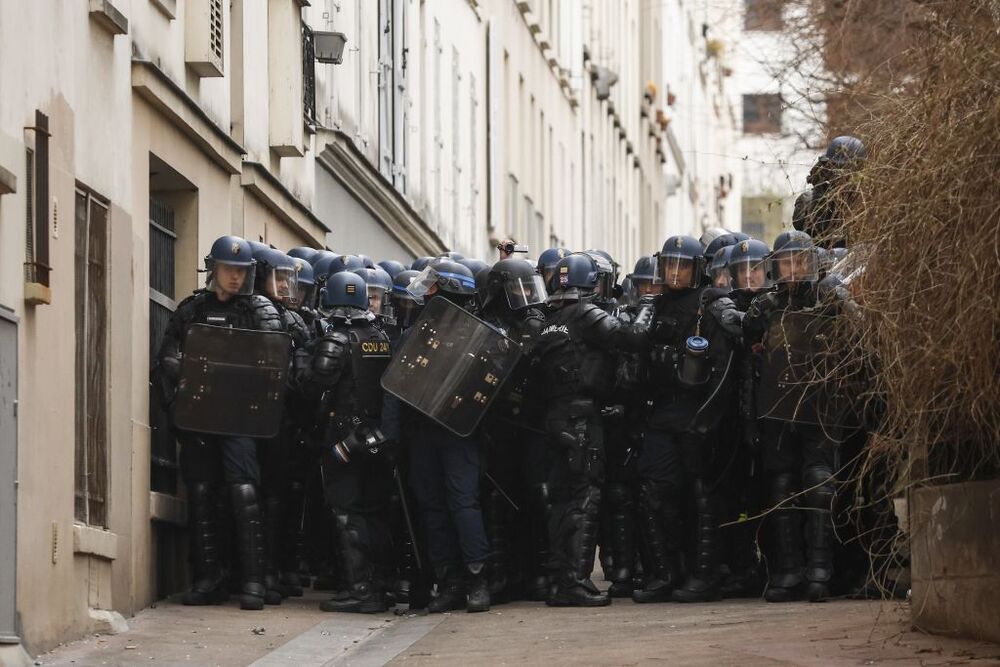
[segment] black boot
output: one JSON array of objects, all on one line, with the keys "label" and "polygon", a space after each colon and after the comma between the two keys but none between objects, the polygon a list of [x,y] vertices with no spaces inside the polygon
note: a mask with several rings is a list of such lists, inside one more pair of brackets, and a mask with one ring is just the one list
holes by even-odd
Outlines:
[{"label": "black boot", "polygon": [[461,571],[455,567],[445,567],[436,569],[438,584],[437,596],[427,605],[428,613],[441,613],[449,611],[464,609],[467,603],[465,586]]},{"label": "black boot", "polygon": [[805,496],[805,502],[809,507],[806,519],[805,535],[806,539],[806,598],[814,602],[826,600],[829,596],[829,583],[833,574],[833,544],[834,538],[831,509],[833,498],[833,491],[830,471],[824,468],[811,467],[804,470],[803,483],[808,490]]},{"label": "black boot", "polygon": [[613,567],[610,576],[611,584],[608,590],[609,596],[613,598],[630,598],[634,590],[632,567],[635,558],[634,521],[635,508],[632,498],[631,489],[625,483],[613,483],[608,485],[609,499],[608,497],[609,510],[607,516],[610,527],[609,536]]},{"label": "black boot", "polygon": [[611,599],[597,588],[591,579],[594,563],[599,528],[600,488],[591,487],[580,507],[570,511],[565,520],[574,522],[570,540],[570,553],[573,560],[574,569],[562,573],[556,583],[556,589],[546,602],[550,606],[579,606],[584,607],[605,606],[611,603]]},{"label": "black boot", "polygon": [[679,584],[679,549],[677,545],[681,533],[680,510],[676,500],[663,485],[659,485],[649,481],[643,481],[640,487],[640,524],[649,560],[650,571],[646,573],[643,589],[633,591],[632,600],[637,603],[649,603],[670,601],[673,590]]},{"label": "black boot", "polygon": [[304,577],[302,568],[305,542],[304,521],[305,488],[301,482],[293,482],[289,487],[284,507],[284,514],[282,519],[283,533],[279,545],[280,582],[289,597],[303,597],[303,587],[308,586],[308,577]]},{"label": "black boot", "polygon": [[281,540],[283,505],[279,498],[271,496],[264,499],[264,520],[263,525],[265,549],[265,604],[272,605],[280,605],[282,600],[287,594],[280,582],[280,571],[278,559]]},{"label": "black boot", "polygon": [[786,501],[779,510],[773,512],[766,518],[772,524],[773,536],[772,553],[768,563],[769,579],[764,595],[765,599],[770,602],[788,602],[800,599],[803,580],[802,548],[801,539],[802,535],[800,518],[795,508],[789,507],[787,500],[792,494],[792,480],[790,474],[778,474],[771,482],[771,502]]},{"label": "black boot", "polygon": [[383,594],[375,579],[365,551],[366,547],[362,534],[364,527],[364,518],[341,511],[333,510],[336,527],[337,551],[339,555],[344,580],[347,585],[347,590],[320,604],[321,610],[329,612],[364,613],[380,613],[389,609]]},{"label": "black boot", "polygon": [[191,589],[182,596],[182,604],[195,606],[221,604],[226,598],[219,558],[218,541],[218,529],[215,511],[215,500],[208,484],[199,482],[188,486],[188,502],[190,509],[190,548],[194,582]]},{"label": "black boot", "polygon": [[491,549],[489,560],[489,594],[494,595],[500,595],[506,588],[508,584],[508,556],[509,552],[507,534],[507,502],[495,487],[485,494],[485,504],[483,508],[484,520]]},{"label": "black boot", "polygon": [[694,568],[682,586],[673,592],[672,599],[677,602],[703,602],[721,599],[721,577],[719,559],[719,520],[716,500],[710,493],[702,480],[698,479],[694,483],[694,489],[697,517],[697,538]]},{"label": "black boot", "polygon": [[257,490],[253,484],[243,483],[231,485],[231,494],[236,530],[237,552],[242,573],[240,599],[240,608],[246,610],[259,610],[263,608],[266,591],[264,585],[264,567],[265,561],[263,531],[260,506],[257,496]]},{"label": "black boot", "polygon": [[468,575],[467,596],[467,611],[471,613],[489,611],[491,600],[490,588],[485,575],[483,563],[473,563],[466,566]]},{"label": "black boot", "polygon": [[550,580],[548,574],[548,565],[550,556],[548,524],[551,508],[548,483],[536,484],[532,489],[530,521],[532,544],[532,577],[528,587],[528,599],[532,601],[544,601],[549,597],[550,589]]}]

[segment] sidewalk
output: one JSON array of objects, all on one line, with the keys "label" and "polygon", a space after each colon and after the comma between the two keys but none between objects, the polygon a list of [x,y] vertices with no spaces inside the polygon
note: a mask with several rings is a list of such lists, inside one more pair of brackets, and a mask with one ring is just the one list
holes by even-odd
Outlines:
[{"label": "sidewalk", "polygon": [[306,598],[290,600],[261,612],[242,612],[234,605],[193,608],[165,602],[130,619],[130,632],[115,636],[93,637],[69,644],[37,658],[38,665],[110,666],[123,665],[204,665],[269,667],[402,664],[425,665],[454,664],[629,665],[659,663],[683,665],[880,665],[1000,665],[1000,645],[942,638],[913,632],[906,621],[910,613],[905,603],[841,601],[820,604],[798,603],[775,606],[754,599],[695,605],[637,605],[624,600],[602,609],[552,609],[536,602],[503,605],[486,614],[457,613],[431,616],[360,616],[319,613],[317,605],[323,596],[311,592]]}]

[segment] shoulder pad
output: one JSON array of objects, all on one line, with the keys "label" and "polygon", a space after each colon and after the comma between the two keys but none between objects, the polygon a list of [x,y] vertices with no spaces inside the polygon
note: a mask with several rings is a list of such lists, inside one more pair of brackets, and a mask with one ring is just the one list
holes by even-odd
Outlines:
[{"label": "shoulder pad", "polygon": [[592,303],[586,303],[581,306],[577,319],[584,328],[588,328],[594,326],[603,322],[611,317],[608,313]]}]

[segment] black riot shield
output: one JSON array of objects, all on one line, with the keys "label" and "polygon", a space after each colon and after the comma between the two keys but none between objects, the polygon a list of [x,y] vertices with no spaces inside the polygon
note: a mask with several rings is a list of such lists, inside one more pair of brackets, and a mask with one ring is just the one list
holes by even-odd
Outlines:
[{"label": "black riot shield", "polygon": [[481,320],[444,298],[434,298],[429,301],[417,323],[407,333],[405,341],[394,356],[382,378],[382,385],[384,389],[461,437],[467,437],[473,432],[519,361],[522,351],[518,344]]},{"label": "black riot shield", "polygon": [[835,317],[808,311],[777,311],[770,319],[765,341],[765,350],[761,365],[757,399],[757,417],[832,427],[847,426],[856,420],[847,396],[841,386],[842,374],[838,369],[838,361],[842,356],[832,347]]},{"label": "black riot shield", "polygon": [[288,334],[277,332],[268,332],[195,324],[188,328],[177,394],[173,406],[174,425],[180,429],[210,434],[264,438],[274,437],[279,432],[289,368],[291,340]]}]

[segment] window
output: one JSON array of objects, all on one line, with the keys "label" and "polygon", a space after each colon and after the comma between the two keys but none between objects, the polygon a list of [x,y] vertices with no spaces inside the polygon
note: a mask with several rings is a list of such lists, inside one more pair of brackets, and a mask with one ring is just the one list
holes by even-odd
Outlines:
[{"label": "window", "polygon": [[517,230],[519,200],[518,189],[518,180],[513,173],[508,175],[507,222],[507,233],[510,235],[517,235]]},{"label": "window", "polygon": [[470,74],[470,99],[469,112],[470,124],[469,155],[469,178],[470,194],[469,229],[474,230],[476,226],[476,221],[478,210],[477,202],[479,193],[478,184],[478,172],[477,167],[478,157],[477,153],[478,143],[477,139],[478,129],[477,116],[479,103],[477,95],[476,80],[474,75]]},{"label": "window", "polygon": [[743,104],[743,134],[758,134],[781,133],[782,102],[780,94],[750,94],[742,96]]},{"label": "window", "polygon": [[[176,307],[175,276],[177,230],[174,207],[158,199],[149,198],[149,329],[150,361],[155,359],[172,314]],[[170,431],[168,417],[155,393],[155,388],[151,386],[150,395],[151,456],[150,490],[176,495],[178,462],[176,445]]]},{"label": "window", "polygon": [[524,203],[523,229],[519,229],[515,237],[519,239],[525,239],[529,244],[534,237],[534,230],[532,228],[536,221],[536,214],[533,200],[529,197],[525,195]]},{"label": "window", "polygon": [[460,197],[461,165],[461,149],[460,94],[461,76],[459,65],[459,54],[457,48],[452,47],[452,85],[451,89],[452,105],[451,114],[452,134],[452,227],[457,232],[461,228]]},{"label": "window", "polygon": [[744,29],[750,31],[779,31],[784,27],[782,15],[784,0],[745,0]]},{"label": "window", "polygon": [[25,229],[26,233],[25,256],[25,282],[49,286],[49,201],[48,116],[36,110],[34,149],[26,149],[26,212]]},{"label": "window", "polygon": [[315,48],[313,30],[303,22],[302,26],[303,70],[303,111],[305,122],[310,125],[316,125],[315,59]]},{"label": "window", "polygon": [[107,370],[106,366],[108,338],[108,260],[109,218],[107,205],[86,191],[78,189],[75,200],[75,358],[76,375],[75,418],[76,426],[75,449],[75,518],[89,525],[107,527],[108,454],[107,449]]}]

